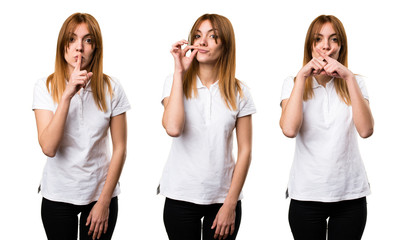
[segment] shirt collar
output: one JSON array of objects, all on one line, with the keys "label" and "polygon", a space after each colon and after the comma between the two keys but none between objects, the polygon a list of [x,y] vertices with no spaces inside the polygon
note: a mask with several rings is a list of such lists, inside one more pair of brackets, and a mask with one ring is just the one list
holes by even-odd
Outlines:
[{"label": "shirt collar", "polygon": [[[322,85],[318,83],[316,79],[314,78],[316,77],[312,77],[312,88],[314,89],[320,87],[322,87]],[[334,82],[334,76],[331,80],[326,83],[326,87],[330,85],[330,84]]]},{"label": "shirt collar", "polygon": [[91,84],[91,78],[87,83],[84,89],[86,91],[92,92],[90,91],[92,91]]},{"label": "shirt collar", "polygon": [[[206,87],[202,84],[202,83],[198,75],[197,75],[196,79],[197,83],[197,89],[204,88]],[[210,87],[210,88],[213,87],[217,87],[218,85],[219,80],[215,81]]]}]

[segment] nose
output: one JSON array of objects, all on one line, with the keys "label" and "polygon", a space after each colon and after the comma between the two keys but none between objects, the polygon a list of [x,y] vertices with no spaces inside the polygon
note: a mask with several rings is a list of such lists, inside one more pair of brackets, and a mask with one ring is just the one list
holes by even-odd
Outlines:
[{"label": "nose", "polygon": [[331,43],[327,40],[325,40],[324,42],[323,40],[322,50],[330,50],[331,49],[330,44]]},{"label": "nose", "polygon": [[75,48],[77,52],[83,52],[83,45],[82,41],[77,41]]},{"label": "nose", "polygon": [[204,37],[203,35],[200,39],[199,45],[204,47],[207,46],[207,43],[205,35]]}]

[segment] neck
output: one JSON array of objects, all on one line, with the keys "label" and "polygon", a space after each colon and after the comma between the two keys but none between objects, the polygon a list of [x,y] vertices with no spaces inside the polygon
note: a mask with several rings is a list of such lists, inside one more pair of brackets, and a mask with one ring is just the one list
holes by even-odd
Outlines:
[{"label": "neck", "polygon": [[332,77],[325,75],[319,75],[314,78],[317,80],[318,84],[319,84],[325,87],[328,82],[332,79]]},{"label": "neck", "polygon": [[218,75],[218,71],[215,69],[214,65],[202,64],[199,65],[198,75],[203,85],[207,87],[208,88],[219,79],[217,79]]}]

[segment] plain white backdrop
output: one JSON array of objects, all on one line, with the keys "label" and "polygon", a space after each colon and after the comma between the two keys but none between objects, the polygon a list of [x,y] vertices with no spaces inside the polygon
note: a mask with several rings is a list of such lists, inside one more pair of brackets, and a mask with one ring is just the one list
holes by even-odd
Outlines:
[{"label": "plain white backdrop", "polygon": [[204,13],[217,13],[228,17],[234,26],[237,44],[237,77],[250,87],[258,112],[253,116],[254,132],[252,165],[244,188],[243,217],[238,239],[292,239],[287,218],[289,200],[284,197],[293,156],[295,140],[283,136],[278,124],[280,113],[279,100],[283,79],[299,71],[302,63],[305,34],[311,21],[320,14],[336,15],[345,25],[349,43],[349,67],[353,72],[366,76],[371,108],[375,119],[375,134],[368,139],[359,139],[362,156],[365,163],[373,193],[368,198],[369,216],[363,239],[398,239],[403,235],[405,184],[404,164],[405,130],[404,104],[405,33],[403,11],[400,1],[354,1],[350,0],[330,1],[305,0],[283,1],[222,1],[218,0],[190,1],[159,0],[139,1],[83,1],[19,0],[0,3],[0,76],[2,88],[0,96],[1,115],[0,120],[1,156],[0,179],[1,239],[46,239],[40,216],[41,195],[37,193],[45,160],[38,143],[34,114],[31,109],[33,87],[36,80],[53,73],[57,37],[63,22],[71,13],[84,12],[92,14],[100,24],[104,40],[104,72],[120,79],[132,106],[128,114],[128,155],[121,179],[122,193],[119,197],[119,216],[113,239],[167,239],[162,218],[164,197],[156,195],[156,188],[172,142],[161,126],[162,107],[160,101],[164,79],[173,69],[173,59],[169,52],[172,42],[186,38],[195,20]]}]

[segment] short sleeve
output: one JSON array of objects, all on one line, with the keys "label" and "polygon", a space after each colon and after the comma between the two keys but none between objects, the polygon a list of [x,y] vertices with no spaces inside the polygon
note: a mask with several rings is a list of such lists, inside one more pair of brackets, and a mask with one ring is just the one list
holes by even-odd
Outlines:
[{"label": "short sleeve", "polygon": [[287,77],[284,81],[283,83],[281,95],[280,102],[281,105],[281,103],[284,99],[288,99],[290,96],[294,86],[294,77]]},{"label": "short sleeve", "polygon": [[123,88],[122,86],[117,79],[111,79],[111,83],[114,91],[113,96],[111,102],[111,117],[113,117],[123,113],[129,110],[130,109],[130,105]]},{"label": "short sleeve", "polygon": [[241,83],[243,93],[243,97],[240,98],[239,107],[239,111],[237,116],[238,118],[256,113],[256,108],[249,90],[248,87],[242,84]]},{"label": "short sleeve", "polygon": [[367,89],[365,83],[366,78],[362,76],[356,75],[356,79],[362,94],[365,99],[369,100],[369,97]]},{"label": "short sleeve", "polygon": [[34,87],[33,98],[32,110],[38,109],[49,110],[53,112],[56,110],[56,105],[53,100],[51,95],[46,86],[46,78],[42,79],[39,79],[36,83]]},{"label": "short sleeve", "polygon": [[163,104],[163,101],[165,98],[170,96],[172,86],[173,82],[173,75],[168,75],[165,80],[165,81],[164,85],[161,99],[161,103]]}]

